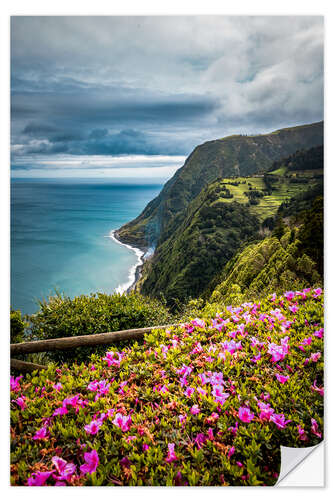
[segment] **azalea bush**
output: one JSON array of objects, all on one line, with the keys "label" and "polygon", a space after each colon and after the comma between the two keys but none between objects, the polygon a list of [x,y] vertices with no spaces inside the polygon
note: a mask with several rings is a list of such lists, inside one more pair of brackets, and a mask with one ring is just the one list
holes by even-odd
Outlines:
[{"label": "azalea bush", "polygon": [[248,302],[236,307],[228,306],[212,317],[207,314],[181,325],[147,334],[143,344],[135,343],[123,349],[114,347],[101,355],[92,355],[90,363],[58,366],[54,365],[41,372],[11,378],[11,480],[13,485],[201,485],[273,485],[277,480],[280,468],[280,445],[295,447],[313,446],[323,439],[323,290],[309,288],[298,292],[289,291],[280,296],[274,294],[259,302]]},{"label": "azalea bush", "polygon": [[[39,311],[29,317],[30,325],[30,336],[32,340],[39,339],[52,339],[64,337],[70,337],[116,331],[155,325],[165,325],[171,322],[170,313],[161,301],[143,296],[133,292],[129,294],[111,294],[97,293],[89,295],[83,295],[72,298],[60,295],[51,296],[48,301],[41,302]],[[94,347],[88,348],[73,349],[49,354],[49,358],[57,362],[86,361],[93,352],[105,353],[105,348]]]}]

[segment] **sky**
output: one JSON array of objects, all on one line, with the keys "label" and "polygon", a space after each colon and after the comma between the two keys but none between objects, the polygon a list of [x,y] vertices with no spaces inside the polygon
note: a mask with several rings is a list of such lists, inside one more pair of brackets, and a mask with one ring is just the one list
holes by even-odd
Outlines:
[{"label": "sky", "polygon": [[16,177],[113,177],[117,178],[150,177],[167,179],[183,164],[185,159],[198,144],[228,135],[266,133],[280,128],[323,120],[323,51],[324,35],[323,18],[310,16],[242,16],[60,17],[15,17],[11,17],[11,155],[12,175]]}]

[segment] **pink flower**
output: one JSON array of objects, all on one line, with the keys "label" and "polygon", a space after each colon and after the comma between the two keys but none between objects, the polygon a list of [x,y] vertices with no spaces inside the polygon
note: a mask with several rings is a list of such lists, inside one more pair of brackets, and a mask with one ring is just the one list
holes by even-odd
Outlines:
[{"label": "pink flower", "polygon": [[307,441],[308,439],[308,438],[303,428],[299,425],[298,424],[297,428],[299,435],[300,440],[303,441]]},{"label": "pink flower", "polygon": [[68,413],[68,409],[65,407],[59,407],[61,408],[57,408],[54,412],[52,416],[63,415]]},{"label": "pink flower", "polygon": [[190,387],[189,387],[184,391],[184,395],[188,397],[189,398],[194,394],[195,390],[194,388]]},{"label": "pink flower", "polygon": [[270,420],[270,421],[274,422],[279,429],[283,429],[291,420],[285,420],[285,417],[283,413],[279,414],[275,414],[271,415]]},{"label": "pink flower", "polygon": [[113,421],[112,420],[113,424],[120,428],[123,432],[125,432],[129,430],[131,426],[132,420],[131,421],[131,416],[124,416],[120,413],[117,413]]},{"label": "pink flower", "polygon": [[201,449],[203,445],[207,440],[208,438],[203,433],[199,433],[194,440],[199,450],[200,449]]},{"label": "pink flower", "polygon": [[207,433],[210,440],[213,441],[214,439],[213,429],[212,428],[208,428],[208,429]]},{"label": "pink flower", "polygon": [[142,446],[143,450],[143,451],[147,451],[150,447],[149,445],[144,443]]},{"label": "pink flower", "polygon": [[84,464],[80,466],[80,469],[83,474],[87,474],[87,473],[91,474],[96,471],[97,467],[99,463],[99,459],[98,454],[96,450],[92,450],[91,452],[87,452],[84,454],[84,458],[85,462]]},{"label": "pink flower", "polygon": [[97,434],[101,426],[102,426],[102,422],[98,420],[94,420],[89,424],[87,424],[84,428],[88,434],[95,435]]},{"label": "pink flower", "polygon": [[190,411],[192,415],[196,415],[196,414],[200,413],[200,410],[198,405],[196,404],[192,406],[190,410]]},{"label": "pink flower", "polygon": [[311,432],[315,435],[320,438],[322,437],[322,433],[320,433],[318,429],[318,425],[317,421],[313,418],[311,418]]},{"label": "pink flower", "polygon": [[49,437],[49,435],[48,431],[46,427],[42,427],[36,432],[32,439],[35,440],[39,440],[44,439],[48,437]]},{"label": "pink flower", "polygon": [[178,417],[181,424],[183,425],[186,421],[187,415],[179,415],[179,417]]},{"label": "pink flower", "polygon": [[28,486],[44,486],[48,478],[49,478],[53,471],[48,471],[46,472],[40,472],[32,473],[32,475],[28,478],[27,483]]},{"label": "pink flower", "polygon": [[321,355],[321,352],[316,352],[318,353],[312,353],[310,357],[310,360],[314,362],[316,362],[320,359]]},{"label": "pink flower", "polygon": [[286,376],[281,375],[276,373],[275,376],[279,382],[283,384],[288,381],[290,377],[288,375]]},{"label": "pink flower", "polygon": [[195,319],[191,321],[192,325],[196,327],[205,328],[206,324],[205,326],[205,321],[198,318],[195,318]]},{"label": "pink flower", "polygon": [[316,384],[316,379],[311,387],[311,390],[314,391],[318,392],[321,396],[324,396],[324,387],[318,387]]},{"label": "pink flower", "polygon": [[196,388],[198,393],[205,396],[206,394],[207,396],[207,391],[201,388],[202,387],[198,387]]},{"label": "pink flower", "polygon": [[60,391],[62,388],[63,387],[61,383],[60,382],[58,383],[53,385],[53,389],[57,390],[55,391]]},{"label": "pink flower", "polygon": [[258,405],[261,411],[260,412],[259,418],[262,420],[270,420],[271,415],[275,414],[273,408],[271,408],[269,403],[266,404],[262,402],[258,402]]},{"label": "pink flower", "polygon": [[173,461],[178,460],[178,458],[175,453],[174,451],[175,445],[174,443],[169,443],[168,446],[168,454],[166,459],[164,460],[169,463],[170,463]]},{"label": "pink flower", "polygon": [[12,401],[18,404],[18,406],[20,406],[21,410],[24,410],[26,407],[27,406],[25,402],[26,397],[25,396],[21,396],[23,397],[20,397],[15,400]]},{"label": "pink flower", "polygon": [[214,385],[213,388],[212,394],[214,397],[215,402],[219,403],[219,404],[223,405],[229,396],[229,394],[222,391],[224,390],[222,385]]},{"label": "pink flower", "polygon": [[127,436],[126,441],[127,443],[131,443],[130,442],[137,439],[137,436],[133,436],[135,435],[131,436]]},{"label": "pink flower", "polygon": [[313,297],[315,298],[319,297],[322,293],[322,289],[321,288],[317,288],[313,290]]},{"label": "pink flower", "polygon": [[16,377],[10,376],[10,390],[16,392],[17,392],[22,389],[21,388],[19,382],[23,377],[23,375]]},{"label": "pink flower", "polygon": [[319,338],[323,338],[324,329],[322,328],[320,328],[320,329],[314,332],[313,335]]},{"label": "pink flower", "polygon": [[289,301],[290,301],[294,298],[295,294],[295,292],[291,291],[286,292],[284,293],[284,297]]},{"label": "pink flower", "polygon": [[293,306],[289,306],[289,310],[293,313],[296,313],[299,309],[299,307],[295,305],[291,305]]},{"label": "pink flower", "polygon": [[235,453],[235,447],[233,446],[229,449],[228,454],[229,455],[227,455],[230,460],[231,456]]},{"label": "pink flower", "polygon": [[60,480],[65,480],[69,481],[74,473],[76,472],[76,467],[77,466],[72,463],[67,463],[67,461],[57,456],[52,457],[52,462],[56,468],[57,471],[59,475],[56,478]]},{"label": "pink flower", "polygon": [[238,415],[241,421],[248,423],[254,418],[254,414],[251,412],[249,408],[245,407],[240,407],[239,410]]}]

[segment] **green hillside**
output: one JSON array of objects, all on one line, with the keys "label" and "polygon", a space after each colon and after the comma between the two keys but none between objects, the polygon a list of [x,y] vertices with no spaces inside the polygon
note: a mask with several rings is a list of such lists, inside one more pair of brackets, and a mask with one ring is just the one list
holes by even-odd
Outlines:
[{"label": "green hillside", "polygon": [[222,177],[245,176],[269,170],[273,162],[284,158],[298,150],[309,148],[323,144],[323,121],[322,122],[279,130],[269,134],[250,136],[235,135],[221,139],[207,142],[195,148],[187,159],[185,163],[165,185],[159,196],[150,202],[139,217],[120,228],[116,234],[123,242],[128,243],[144,248],[155,246],[160,241],[164,240],[173,233],[184,215],[185,210],[193,199],[199,194],[204,187]]}]

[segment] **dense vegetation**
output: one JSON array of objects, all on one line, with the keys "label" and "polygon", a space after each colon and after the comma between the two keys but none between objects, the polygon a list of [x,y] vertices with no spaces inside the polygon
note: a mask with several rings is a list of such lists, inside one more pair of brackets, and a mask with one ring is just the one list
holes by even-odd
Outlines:
[{"label": "dense vegetation", "polygon": [[274,294],[264,300],[216,310],[212,305],[202,318],[168,330],[157,330],[146,336],[144,345],[135,343],[119,352],[114,348],[101,357],[94,355],[89,364],[57,367],[53,365],[41,373],[11,379],[11,480],[13,485],[269,485],[276,483],[280,466],[280,445],[295,447],[316,445],[323,437],[323,362],[322,289],[306,289],[300,292],[287,292],[279,297]]},{"label": "dense vegetation", "polygon": [[[314,177],[306,177],[306,183],[294,183],[292,178],[281,174],[269,175],[269,186],[265,176],[241,177],[230,179],[219,179],[202,190],[198,196],[191,202],[181,218],[176,219],[175,230],[169,237],[159,244],[153,257],[145,266],[143,277],[139,283],[139,288],[144,294],[158,297],[163,294],[169,306],[174,307],[192,297],[197,297],[203,293],[208,283],[216,284],[229,261],[228,272],[235,262],[231,260],[236,253],[255,240],[258,242],[273,229],[273,235],[281,238],[284,232],[284,224],[281,218],[293,213],[298,216],[288,222],[290,228],[291,246],[277,252],[274,258],[269,251],[269,257],[273,259],[268,265],[271,269],[265,279],[269,276],[270,288],[262,283],[262,278],[268,270],[265,266],[252,291],[267,292],[277,286],[281,289],[292,286],[308,285],[319,281],[318,271],[322,275],[322,210],[315,216],[313,212],[306,214],[307,235],[314,231],[315,241],[311,245],[311,237],[306,241],[303,228],[300,233],[301,240],[294,241],[298,226],[305,223],[305,209],[309,209],[315,198],[322,191],[322,180]],[[246,264],[246,260],[254,250],[249,248],[242,257]],[[273,255],[277,249],[266,242],[265,248],[272,248]],[[272,262],[281,260],[281,264],[272,266]],[[306,162],[308,157],[303,153],[303,157]]]},{"label": "dense vegetation", "polygon": [[272,165],[271,171],[276,171],[286,166],[290,172],[298,171],[315,170],[322,170],[324,161],[323,152],[323,145],[308,149],[302,150],[298,150],[287,158],[282,159],[277,161],[274,161]]},{"label": "dense vegetation", "polygon": [[[170,324],[170,314],[164,305],[158,300],[145,297],[135,293],[124,295],[116,294],[110,295],[99,293],[88,296],[82,295],[74,298],[58,295],[50,297],[48,301],[41,302],[39,311],[29,317],[29,336],[31,340],[38,339],[49,339],[93,334],[149,326]],[[93,348],[80,348],[51,353],[48,356],[55,361],[78,361],[86,360],[89,354],[93,352],[105,352],[105,347]]]}]

